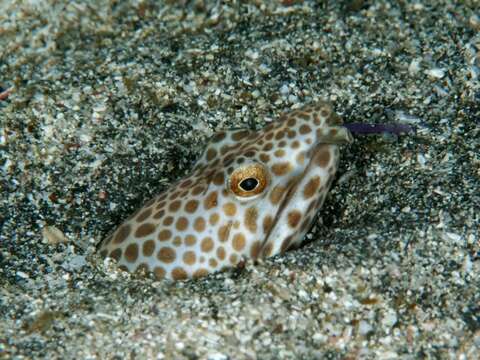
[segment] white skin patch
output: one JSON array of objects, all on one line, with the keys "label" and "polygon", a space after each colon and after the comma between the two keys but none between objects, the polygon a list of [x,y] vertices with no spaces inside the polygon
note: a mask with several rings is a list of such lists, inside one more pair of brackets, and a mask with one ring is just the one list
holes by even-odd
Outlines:
[{"label": "white skin patch", "polygon": [[341,126],[341,120],[326,103],[316,103],[286,114],[263,129],[256,132],[245,130],[229,130],[219,132],[212,140],[190,174],[147,203],[103,241],[100,248],[101,255],[114,258],[122,269],[132,272],[142,270],[153,273],[156,277],[177,280],[200,277],[227,268],[237,266],[242,259],[274,256],[300,244],[311,225],[315,215],[322,206],[338,166],[339,156],[339,145],[352,142],[352,137],[348,130]]}]

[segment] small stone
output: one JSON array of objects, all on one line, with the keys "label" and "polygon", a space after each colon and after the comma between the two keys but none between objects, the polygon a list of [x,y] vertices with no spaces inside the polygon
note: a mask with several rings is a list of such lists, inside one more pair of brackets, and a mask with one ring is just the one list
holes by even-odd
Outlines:
[{"label": "small stone", "polygon": [[431,69],[425,70],[425,74],[426,74],[431,77],[436,79],[440,79],[444,77],[446,72],[445,69],[439,68],[435,68]]},{"label": "small stone", "polygon": [[69,239],[65,236],[61,230],[54,226],[45,226],[42,231],[43,241],[52,245],[55,245],[61,243],[65,243],[69,241]]}]

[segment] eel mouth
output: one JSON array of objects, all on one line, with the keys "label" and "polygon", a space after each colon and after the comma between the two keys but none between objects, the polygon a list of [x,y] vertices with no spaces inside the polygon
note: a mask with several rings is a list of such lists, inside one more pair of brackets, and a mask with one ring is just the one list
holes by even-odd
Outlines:
[{"label": "eel mouth", "polygon": [[322,149],[322,143],[317,143],[309,152],[308,157],[308,162],[303,171],[299,174],[294,176],[288,181],[287,185],[287,189],[284,193],[283,197],[279,205],[275,215],[274,220],[267,234],[262,242],[258,256],[261,257],[271,237],[276,231],[275,231],[284,212],[289,208],[289,204],[291,200],[295,195],[297,193],[300,181],[306,176],[314,165],[313,163],[316,156]]}]

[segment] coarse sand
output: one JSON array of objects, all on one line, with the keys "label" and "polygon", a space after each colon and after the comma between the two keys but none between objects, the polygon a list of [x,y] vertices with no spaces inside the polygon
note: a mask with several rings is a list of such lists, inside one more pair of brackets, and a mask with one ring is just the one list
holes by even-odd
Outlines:
[{"label": "coarse sand", "polygon": [[[477,359],[480,351],[480,7],[479,1],[287,1],[104,1],[2,0],[0,8],[0,359],[367,359]],[[212,275],[200,280],[174,283],[119,272],[111,261],[98,258],[94,247],[107,233],[147,200],[187,173],[216,129],[239,127],[259,129],[283,112],[318,99],[329,100],[346,122],[397,123],[414,127],[417,132],[401,136],[387,135],[357,136],[353,145],[343,147],[340,172],[305,246],[257,264],[248,261],[244,268]]]}]

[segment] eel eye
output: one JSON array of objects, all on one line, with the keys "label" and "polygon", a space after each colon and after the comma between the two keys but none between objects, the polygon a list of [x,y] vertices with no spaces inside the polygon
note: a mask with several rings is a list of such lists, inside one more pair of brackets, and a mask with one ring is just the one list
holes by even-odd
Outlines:
[{"label": "eel eye", "polygon": [[239,186],[242,190],[247,191],[251,191],[253,190],[258,186],[259,182],[256,178],[250,177],[243,180],[239,183]]},{"label": "eel eye", "polygon": [[234,170],[229,179],[229,188],[237,196],[245,198],[251,197],[262,193],[268,184],[268,173],[265,167],[259,164],[252,164],[240,167]]}]

